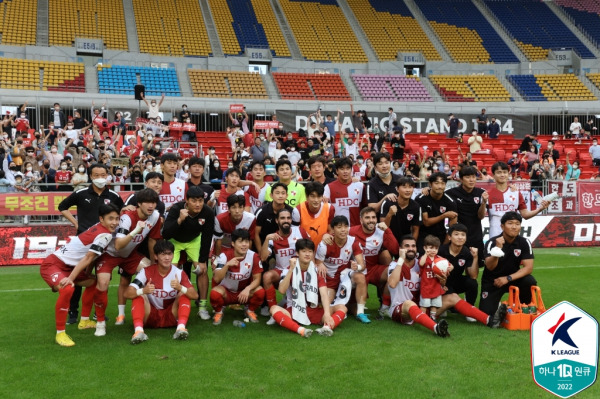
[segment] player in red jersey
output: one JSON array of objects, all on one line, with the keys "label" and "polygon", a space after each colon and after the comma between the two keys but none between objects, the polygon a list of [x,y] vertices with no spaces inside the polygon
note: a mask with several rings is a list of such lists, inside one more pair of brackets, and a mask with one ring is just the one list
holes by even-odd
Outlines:
[{"label": "player in red jersey", "polygon": [[269,186],[265,182],[265,166],[263,161],[255,161],[250,164],[249,168],[252,177],[252,181],[257,185],[252,184],[244,188],[251,205],[251,212],[254,214],[264,205],[266,193]]},{"label": "player in red jersey", "polygon": [[359,214],[363,201],[364,183],[353,181],[352,172],[352,168],[353,164],[351,158],[340,158],[335,165],[338,179],[325,186],[323,195],[330,203],[334,204],[336,210],[336,214],[346,216],[350,223],[350,227],[355,226],[360,224],[360,218]]},{"label": "player in red jersey", "polygon": [[267,304],[269,308],[276,305],[276,286],[278,286],[283,272],[287,270],[290,264],[290,259],[296,255],[295,244],[299,239],[308,238],[308,235],[302,227],[296,226],[292,226],[292,213],[288,208],[283,208],[276,214],[276,222],[279,227],[277,232],[267,235],[261,249],[261,262],[266,262],[270,255],[274,253],[275,257],[275,268],[264,273],[263,278],[263,283],[266,293]]},{"label": "player in red jersey", "polygon": [[127,289],[125,293],[125,297],[132,300],[132,317],[135,330],[131,340],[131,344],[137,344],[147,340],[148,336],[144,333],[144,326],[152,328],[161,328],[177,326],[173,339],[178,340],[184,340],[188,338],[188,333],[186,326],[191,309],[191,301],[198,298],[198,293],[193,287],[186,274],[180,269],[172,265],[172,260],[174,252],[174,245],[166,240],[158,240],[154,247],[157,263],[142,269]]},{"label": "player in red jersey", "polygon": [[263,269],[258,254],[249,249],[250,245],[250,233],[243,229],[235,229],[232,234],[232,248],[223,251],[216,260],[216,267],[213,279],[217,285],[213,287],[210,293],[210,301],[215,313],[213,320],[214,325],[221,325],[223,314],[223,306],[230,304],[238,304],[243,305],[247,304],[246,315],[253,323],[259,323],[255,311],[263,302],[265,295],[265,290],[260,286],[260,282]]},{"label": "player in red jersey", "polygon": [[410,325],[416,322],[429,329],[441,337],[449,337],[447,320],[443,319],[436,323],[420,309],[414,301],[418,296],[418,288],[419,283],[418,266],[416,261],[417,255],[417,247],[415,238],[409,235],[405,235],[401,240],[398,260],[391,262],[388,268],[388,284],[392,303],[388,314],[393,321],[403,324]]},{"label": "player in red jersey", "polygon": [[318,275],[314,262],[315,244],[309,239],[302,238],[296,241],[294,248],[299,257],[290,259],[289,271],[279,285],[279,291],[286,296],[286,307],[272,306],[270,310],[273,319],[281,326],[306,338],[311,336],[312,330],[301,326],[297,323],[305,325],[314,324],[320,324],[324,326],[316,330],[320,335],[331,336],[334,330],[345,318],[347,310],[345,305],[330,306],[330,301],[324,276]]},{"label": "player in red jersey", "polygon": [[367,295],[367,285],[365,275],[365,266],[362,249],[359,244],[358,240],[354,237],[348,235],[349,230],[347,217],[343,216],[335,216],[330,224],[333,234],[333,241],[329,246],[326,242],[322,241],[317,248],[317,252],[315,257],[319,275],[323,277],[327,277],[327,287],[330,300],[333,301],[341,281],[341,273],[346,269],[351,268],[352,272],[350,276],[355,293],[356,305],[356,318],[363,323],[371,323],[368,317],[364,312]]},{"label": "player in red jersey", "polygon": [[177,155],[173,153],[166,153],[161,156],[161,167],[164,178],[163,185],[159,196],[161,201],[165,204],[166,211],[167,213],[172,205],[185,199],[186,186],[186,182],[183,180],[175,177],[179,164]]},{"label": "player in red jersey", "polygon": [[56,341],[59,345],[68,347],[76,345],[65,332],[65,328],[70,299],[73,293],[75,284],[86,287],[82,301],[82,316],[78,328],[83,329],[96,327],[96,323],[88,319],[96,291],[96,280],[88,273],[88,269],[97,257],[103,253],[112,239],[112,234],[117,228],[119,221],[119,209],[111,204],[102,204],[99,208],[99,222],[81,234],[72,238],[62,247],[46,258],[40,266],[40,273],[45,282],[55,291],[60,293],[55,305],[56,335]]},{"label": "player in red jersey", "polygon": [[246,199],[244,195],[231,194],[227,199],[227,211],[216,216],[214,230],[215,243],[214,248],[214,254],[217,255],[221,254],[222,248],[232,248],[232,233],[237,229],[243,229],[248,230],[252,238],[256,248],[260,248],[260,241],[256,236],[255,232],[256,224],[256,219],[253,214],[244,210],[245,208]]},{"label": "player in red jersey", "polygon": [[213,192],[211,199],[216,199],[216,214],[219,215],[227,212],[228,208],[227,200],[229,196],[235,194],[235,195],[244,196],[245,199],[244,210],[249,212],[251,210],[251,206],[248,194],[244,190],[240,185],[240,172],[234,168],[228,168],[225,173],[225,184],[221,186],[221,189]]},{"label": "player in red jersey", "polygon": [[124,324],[125,318],[125,300],[124,293],[131,282],[131,277],[145,267],[151,264],[151,260],[137,251],[138,246],[148,237],[148,247],[151,259],[153,256],[153,250],[156,240],[161,239],[161,220],[160,213],[155,209],[159,200],[158,194],[154,190],[147,188],[136,193],[137,207],[135,211],[126,211],[121,215],[115,238],[108,247],[106,253],[101,256],[96,263],[97,287],[98,292],[95,301],[97,321],[96,330],[96,336],[105,336],[105,313],[108,302],[107,292],[114,268],[119,266],[120,281],[118,291],[118,314],[115,324],[120,325]]}]

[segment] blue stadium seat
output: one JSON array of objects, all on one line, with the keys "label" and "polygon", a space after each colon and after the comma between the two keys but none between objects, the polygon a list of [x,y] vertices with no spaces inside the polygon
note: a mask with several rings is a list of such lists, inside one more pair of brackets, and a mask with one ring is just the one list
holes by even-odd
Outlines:
[{"label": "blue stadium seat", "polygon": [[160,96],[162,92],[167,96],[181,96],[181,90],[176,76],[176,72],[174,68],[159,68],[122,66],[117,65],[110,67],[104,67],[98,71],[98,80],[99,90],[101,93],[116,94],[133,94],[133,88],[137,83],[136,73],[140,75],[141,84],[146,85],[146,91],[148,96]]},{"label": "blue stadium seat", "polygon": [[543,94],[541,88],[537,83],[535,75],[510,75],[506,77],[517,89],[525,101],[547,101],[546,97]]}]

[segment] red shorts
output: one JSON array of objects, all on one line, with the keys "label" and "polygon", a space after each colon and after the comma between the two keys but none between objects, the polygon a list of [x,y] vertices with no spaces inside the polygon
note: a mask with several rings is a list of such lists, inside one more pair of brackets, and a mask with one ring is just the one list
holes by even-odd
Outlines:
[{"label": "red shorts", "polygon": [[[52,288],[58,285],[62,279],[69,276],[73,270],[73,267],[67,265],[52,253],[43,262],[40,267],[40,274],[44,281]],[[87,273],[85,269],[75,278],[74,282],[78,282],[95,278]]]},{"label": "red shorts", "polygon": [[370,267],[367,267],[366,280],[367,284],[371,284],[377,286],[381,285],[381,276],[385,271],[387,268],[387,266],[381,265],[374,265]]},{"label": "red shorts", "polygon": [[127,258],[115,257],[112,256],[107,253],[103,253],[96,262],[96,273],[106,273],[111,274],[114,268],[118,266],[120,267],[119,274],[126,276],[131,276],[135,274],[140,263],[145,257],[145,256],[134,250]]},{"label": "red shorts", "polygon": [[391,318],[394,321],[401,324],[410,325],[414,323],[414,321],[408,316],[405,318],[402,313],[402,306],[403,304],[396,306],[393,310]]},{"label": "red shorts", "polygon": [[[307,313],[307,315],[312,325],[313,324],[322,324],[322,321],[324,313],[324,309],[320,306],[316,307],[318,308],[313,308],[309,306],[306,307]],[[286,308],[290,315],[293,315],[292,310],[292,308]]]},{"label": "red shorts", "polygon": [[178,323],[173,313],[172,308],[173,304],[172,304],[165,309],[158,309],[152,306],[149,316],[144,325],[145,327],[154,328],[175,327]]}]

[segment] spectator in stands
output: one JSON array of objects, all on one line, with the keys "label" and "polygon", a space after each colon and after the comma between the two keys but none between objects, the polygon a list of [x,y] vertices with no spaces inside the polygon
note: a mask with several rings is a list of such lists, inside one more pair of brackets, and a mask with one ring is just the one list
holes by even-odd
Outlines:
[{"label": "spectator in stands", "polygon": [[592,136],[596,135],[597,131],[597,127],[594,126],[594,120],[593,118],[589,118],[588,122],[584,125],[584,129],[586,133],[588,133]]},{"label": "spectator in stands", "polygon": [[76,171],[73,176],[71,180],[71,185],[73,186],[74,190],[75,191],[88,186],[88,177],[86,168],[82,162],[78,166]]},{"label": "spectator in stands", "polygon": [[561,164],[557,166],[554,173],[552,177],[552,179],[557,180],[565,180],[564,166]]},{"label": "spectator in stands", "polygon": [[474,153],[481,150],[483,141],[482,137],[478,135],[478,131],[474,129],[473,128],[472,133],[470,138],[469,136],[468,143],[470,147],[470,153]]},{"label": "spectator in stands", "polygon": [[55,183],[55,178],[56,170],[50,166],[50,162],[47,158],[43,162],[42,167],[40,171],[40,182],[42,191],[55,191],[56,187],[54,183]]},{"label": "spectator in stands", "polygon": [[297,142],[293,137],[293,136],[292,132],[288,132],[286,136],[284,141],[282,142],[283,144],[283,148],[287,151],[289,151],[292,147],[296,148],[297,146]]},{"label": "spectator in stands", "polygon": [[6,174],[4,170],[0,170],[0,193],[5,193],[12,192],[13,188],[13,183],[9,180],[6,178]]},{"label": "spectator in stands", "polygon": [[15,119],[15,120],[11,122],[12,126],[17,130],[15,131],[19,134],[26,133],[30,127],[30,122],[28,117],[24,110],[22,110],[19,117]]},{"label": "spectator in stands", "polygon": [[112,125],[113,129],[113,134],[125,134],[127,130],[127,125],[122,113],[118,111],[116,111],[114,117],[114,121]]},{"label": "spectator in stands", "polygon": [[64,129],[66,125],[67,120],[65,115],[63,111],[62,111],[59,103],[54,103],[54,105],[51,114],[51,119],[53,120],[55,128],[58,129]]},{"label": "spectator in stands", "polygon": [[356,132],[360,133],[364,133],[364,123],[362,113],[360,110],[356,112],[354,111],[353,104],[350,105],[351,110],[351,114],[353,127]]},{"label": "spectator in stands", "polygon": [[486,182],[492,182],[494,181],[493,177],[490,176],[487,171],[487,168],[483,167],[482,167],[480,171],[480,173],[477,177],[478,180]]},{"label": "spectator in stands", "polygon": [[[404,157],[404,151],[406,143],[401,130],[393,130],[393,136],[391,139],[390,144],[393,150],[392,155],[392,159],[402,161]],[[396,129],[396,125],[395,127],[392,129]],[[396,122],[397,125],[397,121]]]},{"label": "spectator in stands", "polygon": [[355,160],[358,155],[358,147],[352,138],[349,137],[347,143],[344,148],[344,156],[346,157],[353,156]]},{"label": "spectator in stands", "polygon": [[497,122],[495,117],[492,117],[490,124],[488,126],[488,137],[491,139],[497,139],[501,132],[501,128],[499,123]]},{"label": "spectator in stands", "polygon": [[[276,129],[272,129],[271,131],[275,136],[282,144],[286,140],[287,134],[284,128],[283,122],[279,122],[278,124],[278,128]],[[272,115],[272,121],[277,121],[277,119],[276,115]]]},{"label": "spectator in stands", "polygon": [[547,175],[545,170],[540,164],[539,160],[535,160],[533,164],[531,169],[529,173],[532,188],[538,190],[542,190],[543,181],[547,179],[549,175]]},{"label": "spectator in stands", "polygon": [[555,145],[554,141],[550,140],[547,145],[547,150],[549,153],[554,165],[556,166],[558,161],[560,157],[560,155],[559,151],[555,149]]},{"label": "spectator in stands", "polygon": [[571,153],[570,151],[566,153],[567,174],[566,172],[565,180],[573,181],[579,179],[581,172],[579,168],[579,161],[574,161],[572,165],[569,160],[569,156]]},{"label": "spectator in stands", "polygon": [[570,130],[567,130],[563,135],[563,139],[571,139],[573,138],[572,133]]},{"label": "spectator in stands", "polygon": [[12,137],[12,126],[13,126],[12,122],[14,121],[15,115],[16,114],[11,114],[9,110],[3,117],[1,124],[3,137],[6,139],[11,139]]},{"label": "spectator in stands", "polygon": [[292,145],[287,151],[288,160],[289,159],[293,166],[298,164],[301,158],[301,154],[297,151],[296,150],[296,146]]},{"label": "spectator in stands", "polygon": [[84,128],[87,125],[91,125],[87,120],[81,117],[81,113],[77,110],[74,110],[73,119],[72,118],[74,129],[80,130]]},{"label": "spectator in stands", "polygon": [[482,109],[480,114],[477,117],[477,129],[478,133],[482,136],[486,135],[488,131],[488,118],[486,114],[486,109]]},{"label": "spectator in stands", "polygon": [[532,135],[528,134],[526,134],[521,143],[519,148],[519,152],[522,153],[529,151],[531,147],[531,144],[533,141]]},{"label": "spectator in stands", "polygon": [[398,160],[394,160],[393,162],[392,173],[397,176],[401,177],[404,176],[404,166],[403,162],[402,165]]},{"label": "spectator in stands", "polygon": [[600,167],[600,146],[598,145],[598,141],[595,137],[592,141],[592,145],[590,146],[589,151],[594,166]]},{"label": "spectator in stands", "polygon": [[330,135],[331,136],[333,141],[335,142],[336,133],[341,111],[338,108],[337,113],[337,115],[334,120],[332,114],[327,114],[326,116],[326,120],[322,122],[324,129],[326,128],[326,130]]},{"label": "spectator in stands", "polygon": [[[392,107],[388,107],[388,128],[387,132],[389,141],[390,140],[392,140],[393,136],[393,132],[394,122],[397,122],[397,115],[394,111]],[[378,128],[377,124],[376,127]]]},{"label": "spectator in stands", "polygon": [[229,113],[229,117],[233,125],[239,127],[242,131],[243,134],[248,134],[250,131],[248,127],[249,118],[248,117],[245,107],[244,108],[242,113],[237,113],[236,118],[234,118],[232,113],[230,111]]},{"label": "spectator in stands", "polygon": [[249,151],[250,155],[254,162],[255,161],[263,161],[265,157],[268,153],[268,149],[267,149],[263,146],[262,141],[258,136],[254,140],[254,145],[250,147]]},{"label": "spectator in stands", "polygon": [[27,160],[24,164],[23,173],[23,179],[24,185],[28,192],[39,192],[40,190],[38,183],[40,179],[40,175],[38,171],[34,170],[33,163]]},{"label": "spectator in stands", "polygon": [[157,103],[155,99],[151,99],[150,104],[145,97],[144,93],[141,93],[141,97],[144,102],[148,108],[147,115],[148,120],[157,121],[158,116],[159,118],[160,107],[164,101],[165,97],[165,93],[162,93],[160,101],[157,105]]},{"label": "spectator in stands", "polygon": [[179,120],[184,121],[189,118],[191,119],[191,115],[190,112],[189,112],[186,104],[183,104],[182,107],[181,111],[179,113]]},{"label": "spectator in stands", "polygon": [[518,151],[513,151],[512,153],[512,157],[509,159],[507,163],[510,168],[510,175],[515,179],[521,166],[521,159],[519,156]]},{"label": "spectator in stands", "polygon": [[582,132],[582,126],[580,122],[578,121],[578,117],[574,117],[574,119],[572,123],[571,124],[569,129],[572,135],[577,139],[579,139]]},{"label": "spectator in stands", "polygon": [[209,162],[209,181],[212,182],[221,182],[223,178],[223,172],[221,168],[218,158],[213,161]]},{"label": "spectator in stands", "polygon": [[413,178],[413,180],[418,180],[419,175],[420,171],[420,167],[419,164],[414,156],[408,157],[408,155],[407,154],[408,166],[405,171],[406,176],[409,177]]},{"label": "spectator in stands", "polygon": [[363,111],[359,111],[361,115],[363,122],[363,130],[359,132],[362,133],[363,133],[372,128],[372,124],[367,114],[366,110],[361,110]]},{"label": "spectator in stands", "polygon": [[453,138],[458,136],[458,131],[462,126],[462,124],[459,119],[455,117],[453,113],[448,114],[448,121],[449,133],[448,138]]}]

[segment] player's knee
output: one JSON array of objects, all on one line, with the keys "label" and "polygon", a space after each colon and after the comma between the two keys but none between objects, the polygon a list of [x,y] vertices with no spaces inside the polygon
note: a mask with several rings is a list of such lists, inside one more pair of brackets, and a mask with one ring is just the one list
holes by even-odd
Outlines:
[{"label": "player's knee", "polygon": [[469,279],[466,279],[465,284],[466,291],[476,290],[478,288],[478,284],[477,280],[471,278],[467,278]]},{"label": "player's knee", "polygon": [[108,278],[104,276],[102,274],[98,276],[98,279],[96,285],[97,290],[102,291],[107,291],[109,286],[110,279],[108,276]]},{"label": "player's knee", "polygon": [[352,281],[356,284],[366,284],[366,279],[364,274],[360,273],[354,273],[352,279]]},{"label": "player's knee", "polygon": [[345,313],[349,312],[348,311],[347,307],[344,305],[340,304],[340,305],[333,306],[332,309],[333,312],[341,311]]},{"label": "player's knee", "polygon": [[449,294],[445,295],[442,297],[443,305],[452,306],[456,305],[461,298],[455,293],[451,293],[453,294]]},{"label": "player's knee", "polygon": [[220,300],[223,296],[217,289],[212,289],[210,292],[210,298],[211,302],[215,302]]}]

